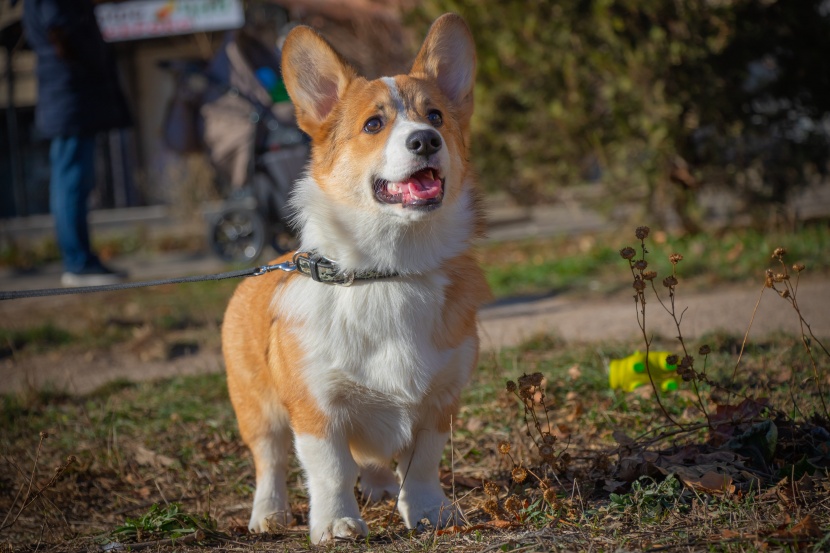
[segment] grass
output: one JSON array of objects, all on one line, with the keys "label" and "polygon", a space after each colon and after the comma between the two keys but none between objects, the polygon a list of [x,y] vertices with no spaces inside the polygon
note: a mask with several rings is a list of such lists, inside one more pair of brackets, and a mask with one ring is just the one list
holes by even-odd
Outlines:
[{"label": "grass", "polygon": [[[105,261],[117,256],[145,253],[178,251],[200,252],[206,248],[204,236],[184,232],[180,235],[166,234],[154,234],[147,226],[139,226],[129,232],[117,231],[103,231],[95,234],[93,248]],[[6,239],[0,242],[0,268],[9,268],[25,273],[45,264],[60,261],[61,255],[55,238],[51,236],[39,239],[16,241],[12,239]]]},{"label": "grass", "polygon": [[126,518],[125,522],[113,530],[112,534],[115,538],[140,542],[144,540],[160,537],[165,538],[169,536],[171,540],[215,529],[215,521],[206,515],[193,515],[182,510],[181,503],[169,503],[165,505],[155,504],[145,513],[135,518]]},{"label": "grass", "polygon": [[56,326],[52,321],[18,330],[12,329],[0,328],[0,358],[11,356],[16,351],[26,348],[30,351],[37,352],[42,352],[48,349],[56,348],[71,342],[77,338],[70,332]]},{"label": "grass", "polygon": [[[454,428],[452,456],[447,449],[443,466],[453,472],[445,478],[449,494],[453,477],[456,493],[476,532],[412,535],[400,523],[391,500],[363,508],[372,533],[366,544],[333,546],[337,550],[478,550],[493,546],[507,550],[538,543],[541,549],[596,550],[691,544],[712,550],[751,551],[791,518],[790,527],[810,515],[826,537],[830,517],[825,506],[830,497],[822,467],[808,466],[814,480],[809,502],[786,503],[788,499],[755,491],[715,496],[689,490],[676,479],[643,475],[609,493],[609,482],[617,482],[624,453],[620,451],[619,434],[656,436],[665,421],[648,389],[628,394],[608,388],[606,360],[626,355],[636,343],[564,346],[551,337],[540,337],[522,346],[485,357],[464,397]],[[77,460],[0,538],[16,550],[75,550],[95,543],[156,541],[155,547],[196,548],[196,540],[220,551],[234,542],[256,549],[291,551],[308,547],[303,531],[252,537],[243,532],[252,495],[253,471],[250,458],[239,437],[222,374],[135,384],[115,383],[83,397],[44,395],[3,397],[0,407],[0,467],[0,518],[20,505],[12,500],[18,489],[27,487],[39,434],[46,431],[33,480],[36,490],[70,454]],[[557,472],[548,497],[531,479],[519,484],[510,474],[517,464],[542,475],[535,447],[526,435],[521,405],[505,388],[505,380],[536,372],[544,374],[545,401],[559,449],[571,456],[568,465]],[[788,390],[770,374],[766,358],[787,359],[790,364],[806,362],[797,339],[781,337],[752,352],[740,375],[742,390],[770,392],[774,401],[788,401]],[[663,399],[669,411],[681,421],[692,423],[696,398],[688,385]],[[517,497],[501,526],[493,527],[486,509],[488,497],[481,487],[483,482],[494,482],[502,505]],[[306,523],[307,503],[296,464],[290,472],[291,504],[300,524]],[[729,529],[749,536],[723,548],[710,532],[727,523]],[[716,346],[712,365],[730,366],[737,356],[731,347]],[[738,336],[710,337],[709,344],[732,344]],[[511,444],[510,457],[498,453],[499,443]],[[792,470],[782,463],[778,480]],[[193,533],[189,541],[169,541]]]},{"label": "grass", "polygon": [[[70,298],[58,311],[48,302],[27,305],[25,310],[11,312],[0,325],[0,359],[13,356],[20,359],[50,351],[59,351],[64,354],[82,354],[89,351],[122,350],[151,352],[155,346],[164,350],[151,355],[162,358],[173,354],[179,346],[195,343],[208,348],[217,348],[219,341],[219,327],[225,306],[237,282],[222,281],[194,283],[180,286],[164,286],[120,292],[97,294],[95,302],[84,301],[86,296]],[[2,306],[13,309],[17,306]]]},{"label": "grass", "polygon": [[[529,239],[524,241],[486,244],[481,247],[481,258],[490,284],[496,297],[572,292],[598,294],[618,291],[629,285],[619,278],[619,257],[620,239],[619,235],[602,234],[540,239]],[[668,256],[673,252],[685,252],[687,261],[682,271],[689,287],[700,288],[725,283],[745,283],[760,278],[771,251],[778,246],[786,247],[793,259],[810,260],[813,274],[827,274],[830,269],[830,259],[825,254],[830,248],[830,225],[817,223],[799,228],[796,232],[743,229],[695,235],[673,236],[657,231],[649,245],[659,273],[664,274],[669,270]]]}]

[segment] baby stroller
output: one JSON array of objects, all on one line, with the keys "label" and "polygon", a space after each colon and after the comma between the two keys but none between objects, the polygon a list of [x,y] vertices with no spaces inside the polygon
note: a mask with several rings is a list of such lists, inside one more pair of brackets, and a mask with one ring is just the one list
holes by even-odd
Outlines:
[{"label": "baby stroller", "polygon": [[[209,222],[208,241],[214,253],[224,260],[230,262],[252,262],[258,258],[269,244],[279,255],[293,248],[294,232],[289,223],[288,200],[295,180],[301,176],[309,156],[309,140],[297,127],[280,122],[270,109],[239,92],[238,96],[251,104],[249,119],[254,124],[253,137],[241,146],[247,147],[250,153],[244,172],[244,183],[228,192],[228,181],[220,182],[220,190],[224,189],[227,198],[218,213],[214,214]],[[214,164],[219,165],[223,160],[212,158]]]},{"label": "baby stroller", "polygon": [[[279,63],[272,53],[268,64],[256,61],[258,44],[246,43],[242,34],[227,42],[211,62],[191,61],[166,62],[162,66],[177,74],[177,99],[184,99],[197,108],[192,127],[196,128],[200,146],[207,150],[209,160],[216,170],[218,191],[225,199],[220,209],[208,219],[208,242],[213,252],[223,260],[234,263],[249,263],[255,261],[269,244],[279,254],[289,251],[294,246],[294,232],[289,223],[288,200],[294,181],[301,176],[310,154],[309,139],[294,123],[292,107],[285,94],[277,98],[266,87],[278,77]],[[169,144],[176,134],[166,129]],[[170,146],[180,151],[187,148]]]}]

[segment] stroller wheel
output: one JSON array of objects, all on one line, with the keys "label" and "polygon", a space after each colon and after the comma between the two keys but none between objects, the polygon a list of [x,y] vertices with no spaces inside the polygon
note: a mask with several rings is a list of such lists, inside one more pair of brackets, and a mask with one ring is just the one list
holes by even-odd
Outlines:
[{"label": "stroller wheel", "polygon": [[208,239],[215,254],[225,261],[235,263],[251,262],[257,259],[261,254],[267,241],[265,224],[261,215],[255,210],[242,207],[229,207],[222,211],[211,226]]}]

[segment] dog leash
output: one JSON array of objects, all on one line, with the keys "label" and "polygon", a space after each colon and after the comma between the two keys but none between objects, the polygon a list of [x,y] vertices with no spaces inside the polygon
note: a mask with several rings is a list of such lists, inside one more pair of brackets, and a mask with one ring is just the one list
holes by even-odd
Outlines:
[{"label": "dog leash", "polygon": [[155,280],[83,287],[53,288],[12,291],[0,291],[0,301],[18,299],[49,296],[82,294],[114,291],[171,284],[189,283],[205,281],[213,281],[252,276],[259,276],[275,270],[280,270],[288,272],[295,271],[293,261],[271,265],[266,265],[235,271],[214,274],[172,278]]},{"label": "dog leash", "polygon": [[296,252],[291,261],[266,265],[235,271],[213,274],[145,281],[83,287],[53,288],[12,291],[0,291],[0,301],[38,297],[81,294],[115,291],[172,284],[190,283],[208,281],[216,281],[235,278],[260,276],[273,271],[297,272],[325,284],[336,284],[342,286],[349,286],[356,280],[366,280],[397,277],[398,273],[385,273],[377,271],[353,271],[343,272],[337,269],[337,263],[315,252]]}]

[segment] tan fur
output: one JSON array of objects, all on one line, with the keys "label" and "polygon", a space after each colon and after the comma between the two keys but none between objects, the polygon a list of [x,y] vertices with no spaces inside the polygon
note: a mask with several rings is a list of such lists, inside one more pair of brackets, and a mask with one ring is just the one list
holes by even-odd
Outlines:
[{"label": "tan fur", "polygon": [[[227,309],[223,326],[223,349],[226,361],[229,394],[236,413],[243,440],[249,445],[269,431],[269,421],[281,410],[287,411],[294,430],[321,437],[325,434],[326,419],[309,392],[304,380],[294,371],[302,364],[302,354],[293,333],[286,330],[278,316],[268,316],[268,310],[262,305],[277,295],[288,279],[305,277],[278,271],[244,281],[237,289]],[[278,263],[290,260],[291,256],[287,255],[271,262]]]},{"label": "tan fur", "polygon": [[436,345],[442,349],[454,348],[470,337],[477,337],[477,315],[478,307],[491,299],[491,293],[483,274],[472,256],[468,254],[453,259],[444,267],[451,281],[446,290],[447,301],[444,306],[441,323],[434,329],[433,338]]}]

